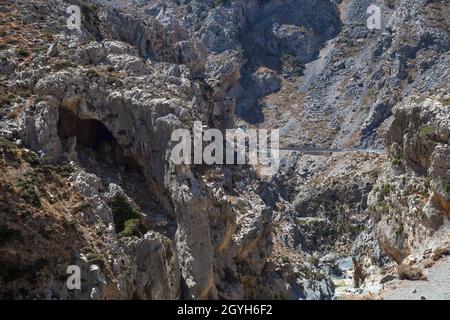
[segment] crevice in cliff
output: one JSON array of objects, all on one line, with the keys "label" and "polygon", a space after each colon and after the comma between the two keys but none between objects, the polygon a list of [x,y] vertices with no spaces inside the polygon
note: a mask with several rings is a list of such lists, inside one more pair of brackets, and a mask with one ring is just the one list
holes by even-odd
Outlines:
[{"label": "crevice in cliff", "polygon": [[139,171],[139,165],[130,157],[125,154],[123,149],[117,142],[110,131],[100,121],[92,119],[81,119],[71,112],[63,109],[59,111],[58,134],[63,142],[66,146],[71,145],[78,153],[89,150],[91,154],[95,156],[95,159],[99,160],[111,165],[122,166],[131,171]]},{"label": "crevice in cliff", "polygon": [[[253,15],[247,17],[249,23],[241,30],[240,38],[246,63],[241,71],[242,76],[238,87],[232,94],[237,100],[236,114],[242,119],[251,124],[257,124],[265,121],[263,98],[282,89],[282,78],[289,79],[302,77],[305,64],[317,59],[320,51],[328,40],[333,38],[340,32],[342,25],[336,5],[330,2],[324,2],[300,4],[296,1],[287,1],[287,3],[277,4],[270,2],[263,2]],[[321,12],[320,16],[316,16],[316,12]]]},{"label": "crevice in cliff", "polygon": [[127,195],[133,199],[147,218],[144,222],[149,229],[155,230],[171,238],[175,231],[175,223],[169,219],[166,211],[157,199],[143,173],[141,167],[125,149],[121,146],[113,135],[102,122],[92,119],[81,119],[73,113],[63,109],[59,109],[58,133],[67,154],[78,162],[87,172],[92,173],[99,177],[106,185],[113,183],[121,186]]},{"label": "crevice in cliff", "polygon": [[88,148],[97,149],[101,146],[102,143],[112,143],[116,144],[115,140],[112,135],[104,125],[100,121],[88,119],[81,119],[71,112],[63,109],[59,110],[58,134],[61,138],[66,139],[72,137],[76,137],[77,143],[78,144]]}]

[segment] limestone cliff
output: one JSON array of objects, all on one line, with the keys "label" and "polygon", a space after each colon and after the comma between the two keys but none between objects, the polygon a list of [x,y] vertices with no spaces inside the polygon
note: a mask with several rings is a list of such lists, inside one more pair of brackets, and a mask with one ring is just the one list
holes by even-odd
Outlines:
[{"label": "limestone cliff", "polygon": [[[0,5],[0,298],[38,299],[330,299],[351,294],[377,294],[389,281],[422,270],[449,253],[450,188],[449,29],[446,1],[412,0],[385,1],[337,0],[308,1],[304,0],[179,0],[109,1],[54,0],[4,1]],[[175,165],[170,159],[174,129],[192,129],[196,120],[213,129],[281,129],[281,169],[272,177],[261,176],[258,169],[249,165]],[[81,290],[69,290],[66,285],[68,265],[80,266],[83,281]],[[381,30],[367,28],[367,7],[373,3],[382,8]],[[81,7],[81,29],[67,28],[67,6]]]}]

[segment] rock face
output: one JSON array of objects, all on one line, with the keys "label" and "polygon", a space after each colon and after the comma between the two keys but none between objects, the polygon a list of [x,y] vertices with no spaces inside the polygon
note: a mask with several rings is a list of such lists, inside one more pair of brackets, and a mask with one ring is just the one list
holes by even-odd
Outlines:
[{"label": "rock face", "polygon": [[[35,134],[25,118],[20,122],[19,135],[32,148],[56,159],[63,154],[53,154],[57,148],[52,149],[53,145],[68,146],[62,151],[71,155],[75,161],[82,161],[77,149],[78,145],[102,150],[103,145],[113,150],[111,168],[123,166],[140,170],[148,183],[147,191],[161,206],[165,215],[176,220],[177,227],[176,234],[166,241],[158,235],[147,233],[141,241],[132,245],[130,256],[135,260],[136,270],[151,277],[147,283],[125,278],[129,285],[120,287],[125,297],[156,298],[176,298],[181,295],[180,268],[186,285],[186,297],[201,298],[213,297],[213,246],[207,214],[213,215],[225,211],[222,217],[232,216],[232,207],[218,204],[206,189],[203,183],[195,179],[189,169],[171,168],[168,161],[171,132],[177,127],[189,125],[188,118],[201,109],[207,117],[207,104],[212,102],[204,100],[199,85],[189,81],[189,70],[182,66],[158,63],[153,66],[134,55],[130,55],[134,50],[123,43],[103,42],[96,44],[79,45],[73,53],[79,64],[87,66],[51,73],[37,81],[34,92],[44,98],[36,109],[26,111],[39,129]],[[76,185],[86,184],[80,192],[107,211],[107,202],[101,200],[102,181],[97,178],[81,178],[74,178]],[[114,19],[125,19],[114,12],[98,12],[110,18],[105,18],[114,25]],[[133,42],[129,35],[117,31],[117,37]],[[47,114],[52,114],[58,121],[41,121]],[[156,91],[159,82],[164,84],[165,95]],[[179,266],[177,260],[164,260],[168,256],[181,257]],[[156,260],[146,252],[160,250],[153,254],[161,260]],[[159,277],[154,268],[168,273]],[[204,221],[203,225],[192,221],[194,214],[196,221]],[[146,219],[151,219],[151,211],[146,213]],[[170,82],[173,82],[173,93],[170,93]],[[121,75],[109,70],[121,70]],[[187,183],[198,188],[189,189]],[[112,223],[111,212],[107,222]],[[100,290],[98,294],[101,298],[104,293]],[[53,141],[56,137],[60,137],[58,142]],[[75,143],[75,153],[71,150]],[[182,169],[182,173],[172,172]],[[143,73],[147,76],[138,79]],[[159,35],[158,30],[151,30]],[[95,214],[103,215],[102,211]],[[176,245],[171,243],[176,239]]]},{"label": "rock face", "polygon": [[439,94],[429,98],[411,97],[394,108],[394,118],[387,131],[386,142],[389,148],[391,162],[386,164],[375,186],[368,199],[369,211],[376,227],[372,231],[384,252],[396,262],[400,264],[406,260],[421,261],[425,251],[448,245],[449,207],[449,196],[448,181],[450,172],[449,145],[450,111],[449,106],[444,104],[443,94]]},{"label": "rock face", "polygon": [[[447,20],[448,7],[443,2],[419,0],[375,1],[383,13],[381,30],[367,29],[367,8],[373,1],[242,0],[226,1],[205,0],[91,1],[36,0],[21,2],[7,0],[0,7],[2,41],[0,45],[0,199],[0,297],[32,299],[332,299],[339,281],[352,280],[360,290],[372,291],[370,283],[395,264],[412,266],[424,262],[425,251],[439,258],[449,244],[450,196],[450,119],[448,83],[450,69],[447,54],[450,47]],[[272,177],[259,176],[259,168],[248,166],[175,165],[170,159],[174,129],[192,129],[196,120],[223,132],[233,127],[281,129],[281,169]],[[67,6],[79,5],[82,15],[80,31],[67,28]],[[70,291],[66,285],[69,265],[81,268],[82,289]],[[394,276],[382,274],[382,286]]]},{"label": "rock face", "polygon": [[[78,264],[86,281],[82,290],[72,292],[64,289],[64,284],[43,281],[33,286],[25,281],[20,292],[16,290],[17,280],[5,280],[8,284],[2,288],[2,295],[26,298],[40,296],[44,286],[51,298],[131,299],[288,298],[316,296],[314,280],[309,285],[307,294],[297,283],[295,292],[288,292],[288,282],[299,283],[300,279],[291,271],[280,274],[278,261],[269,262],[272,251],[272,210],[253,190],[260,182],[250,180],[251,171],[241,176],[232,170],[232,185],[226,191],[222,178],[223,168],[176,166],[169,160],[172,147],[171,134],[176,128],[191,128],[195,119],[225,130],[233,125],[233,101],[225,99],[218,89],[212,88],[202,79],[196,79],[195,73],[207,66],[194,63],[199,52],[187,42],[177,43],[155,19],[143,20],[129,13],[108,7],[80,3],[86,21],[80,31],[68,31],[61,25],[55,52],[40,54],[29,62],[20,64],[18,72],[5,80],[7,91],[22,86],[33,94],[10,129],[42,163],[57,165],[69,160],[73,169],[64,188],[77,193],[84,202],[78,209],[68,211],[81,227],[74,232],[84,239],[84,245],[69,259],[62,261],[60,265]],[[37,1],[17,7],[10,5],[11,10],[23,10],[32,15],[60,16],[65,4],[59,1],[45,2]],[[252,198],[251,207],[240,207],[242,200],[231,195],[245,192]],[[19,234],[27,224],[7,222],[5,228],[14,227]],[[217,75],[220,79],[237,77],[226,68]],[[48,209],[38,206],[29,210],[43,215]],[[321,297],[329,297],[333,293],[329,283]],[[99,247],[94,247],[92,242],[99,233]],[[276,290],[264,285],[264,279],[272,283]],[[183,65],[179,63],[178,49],[182,52]],[[239,181],[247,178],[244,191]],[[26,74],[27,83],[18,80]],[[293,268],[285,263],[283,268]]]}]

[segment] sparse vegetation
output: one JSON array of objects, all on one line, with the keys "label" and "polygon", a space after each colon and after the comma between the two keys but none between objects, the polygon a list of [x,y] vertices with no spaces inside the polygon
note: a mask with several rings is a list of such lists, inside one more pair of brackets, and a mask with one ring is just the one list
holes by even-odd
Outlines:
[{"label": "sparse vegetation", "polygon": [[35,153],[31,151],[29,151],[23,153],[24,160],[28,162],[30,165],[35,166],[39,165],[41,162],[41,161],[38,155]]},{"label": "sparse vegetation", "polygon": [[395,234],[397,238],[399,238],[403,235],[404,229],[402,222],[401,224],[400,222],[395,230]]},{"label": "sparse vegetation", "polygon": [[420,135],[425,138],[430,138],[435,134],[437,130],[436,129],[433,125],[428,125],[424,127],[420,130]]},{"label": "sparse vegetation", "polygon": [[236,202],[235,207],[242,215],[246,214],[247,212],[248,211],[246,202],[242,200],[240,200]]},{"label": "sparse vegetation", "polygon": [[0,97],[0,103],[3,104],[11,105],[16,101],[17,97],[15,94],[9,93],[10,94],[5,94]]},{"label": "sparse vegetation", "polygon": [[49,261],[44,258],[39,258],[34,262],[30,264],[10,264],[0,263],[0,274],[6,283],[10,282],[22,277],[27,277],[32,278],[36,277],[36,274],[49,264]]},{"label": "sparse vegetation", "polygon": [[40,206],[40,204],[39,197],[37,192],[39,191],[40,180],[38,176],[34,174],[31,174],[26,177],[19,180],[18,185],[21,190],[21,197],[30,204],[34,205],[35,206]]},{"label": "sparse vegetation", "polygon": [[87,255],[88,261],[89,263],[99,265],[97,266],[104,267],[105,265],[105,261],[103,257],[99,254],[94,253],[92,254]]},{"label": "sparse vegetation", "polygon": [[318,257],[311,255],[312,256],[308,257],[308,262],[316,266],[318,265],[320,260],[319,259]]},{"label": "sparse vegetation", "polygon": [[68,68],[73,68],[78,66],[74,63],[69,61],[60,61],[58,62],[57,62],[53,65],[53,69],[57,71],[59,71]]},{"label": "sparse vegetation", "polygon": [[[5,120],[0,141],[0,299],[7,295],[19,299],[97,297],[140,299],[185,296],[194,286],[214,289],[207,296],[227,298],[231,287],[233,297],[333,298],[344,292],[360,295],[361,284],[393,278],[394,264],[408,255],[431,259],[434,247],[447,226],[443,188],[449,193],[450,185],[445,172],[445,147],[436,143],[446,144],[445,108],[435,102],[446,94],[442,88],[445,52],[442,41],[431,41],[443,33],[431,29],[426,17],[419,14],[419,6],[432,7],[433,21],[444,27],[445,13],[436,18],[443,1],[432,0],[424,4],[415,0],[404,4],[394,0],[383,0],[386,6],[413,13],[422,23],[411,29],[407,15],[392,19],[389,28],[400,32],[367,31],[359,13],[335,2],[313,4],[265,0],[258,0],[249,6],[238,1],[214,0],[200,5],[187,1],[175,1],[147,6],[107,8],[90,0],[76,2],[82,9],[82,32],[68,31],[61,5],[7,0],[0,11],[5,26],[0,32],[1,63],[3,74],[0,89],[0,118]],[[233,111],[237,111],[235,125],[244,134],[253,129],[282,129],[280,148],[337,148],[362,150],[320,153],[283,150],[278,174],[265,178],[258,166],[209,166],[175,167],[169,163],[167,137],[175,126],[189,128],[196,119],[220,130],[233,126]],[[83,285],[107,281],[93,290],[68,292],[64,286],[67,276],[65,269],[70,263],[83,266]],[[204,256],[195,244],[210,252],[213,277],[200,277],[197,282],[179,281],[179,265],[191,267],[192,274],[202,272]],[[152,254],[142,258],[134,246],[150,226]],[[59,153],[50,159],[24,148],[50,146],[59,135],[61,142],[48,154]],[[161,9],[167,21],[187,18],[186,31],[158,22]],[[197,196],[203,195],[208,220],[199,229]],[[182,223],[187,246],[176,246],[174,233]],[[84,278],[88,263],[102,266],[102,273]],[[421,271],[406,269],[398,272],[405,279],[422,277]],[[151,274],[169,281],[139,284]],[[190,40],[175,46],[173,38],[184,38],[187,31]],[[145,21],[137,11],[143,10],[156,19]],[[434,186],[437,194],[432,199],[422,196]],[[117,197],[108,197],[118,184],[123,192]],[[415,95],[428,104],[416,105],[409,99]],[[334,291],[332,282],[338,277],[343,288]],[[182,188],[197,188],[190,198]],[[339,11],[349,11],[343,24]],[[140,73],[141,60],[149,67]],[[147,269],[140,265],[153,257]],[[64,111],[70,111],[75,116],[64,118]],[[166,269],[156,270],[165,259]],[[386,10],[383,23],[393,12]],[[312,23],[319,15],[324,23]],[[55,163],[57,157],[71,163]],[[348,290],[353,275],[355,288]],[[45,54],[52,42],[56,46]]]},{"label": "sparse vegetation", "polygon": [[126,199],[119,195],[118,194],[109,204],[109,205],[113,213],[114,218],[114,222],[116,226],[116,232],[117,232],[124,236],[140,236],[142,228],[141,217],[140,213],[128,203]]},{"label": "sparse vegetation", "polygon": [[80,5],[82,12],[85,13],[92,11],[95,11],[99,9],[99,7],[96,3],[82,2],[81,1]]},{"label": "sparse vegetation", "polygon": [[383,185],[383,194],[385,197],[389,195],[391,192],[392,191],[391,186],[389,183],[387,183]]},{"label": "sparse vegetation", "polygon": [[11,45],[17,45],[19,43],[17,39],[8,39],[6,42],[6,44]]},{"label": "sparse vegetation", "polygon": [[305,67],[303,61],[294,55],[289,53],[285,53],[282,57],[282,61],[285,67],[286,68],[295,75],[299,76],[303,75],[303,74]]},{"label": "sparse vegetation", "polygon": [[138,219],[130,219],[126,221],[125,221],[123,230],[121,233],[121,235],[126,236],[139,236],[140,234],[139,230],[140,228],[140,219],[136,218]]},{"label": "sparse vegetation", "polygon": [[389,211],[389,204],[385,201],[383,201],[379,203],[379,211],[382,213],[388,213]]},{"label": "sparse vegetation", "polygon": [[431,187],[431,181],[432,181],[431,177],[426,177],[424,181],[425,194],[428,195]]},{"label": "sparse vegetation", "polygon": [[1,148],[3,152],[8,152],[12,151],[15,147],[15,146],[12,142],[8,140],[3,137],[0,136],[0,148]]},{"label": "sparse vegetation", "polygon": [[402,163],[403,155],[404,157],[404,152],[403,147],[399,146],[396,146],[395,155],[395,157],[392,163],[394,166],[398,166]]},{"label": "sparse vegetation", "polygon": [[20,57],[25,58],[29,56],[30,54],[27,50],[23,49],[19,49],[17,52],[17,56]]},{"label": "sparse vegetation", "polygon": [[86,73],[88,77],[99,77],[99,75],[96,70],[92,69],[88,69]]},{"label": "sparse vegetation", "polygon": [[106,79],[107,79],[108,86],[109,85],[120,87],[123,85],[122,81],[118,78],[112,74],[109,74]]},{"label": "sparse vegetation", "polygon": [[67,177],[71,174],[73,173],[74,169],[71,163],[67,162],[69,163],[62,164],[64,165],[59,166],[59,172],[63,177]]}]

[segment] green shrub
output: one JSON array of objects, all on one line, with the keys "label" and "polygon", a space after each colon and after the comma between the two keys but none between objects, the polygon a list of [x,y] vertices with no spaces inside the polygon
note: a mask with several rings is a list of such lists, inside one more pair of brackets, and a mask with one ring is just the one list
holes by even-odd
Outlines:
[{"label": "green shrub", "polygon": [[118,195],[109,203],[109,207],[110,207],[113,213],[114,222],[116,227],[116,232],[120,233],[121,235],[126,236],[139,235],[142,228],[141,220],[141,216],[139,212],[128,203],[124,197]]},{"label": "green shrub", "polygon": [[92,69],[88,69],[86,73],[89,78],[95,77],[99,77],[99,75],[96,70]]},{"label": "green shrub", "polygon": [[120,234],[124,236],[139,236],[140,234],[140,219],[131,219],[124,222],[124,229]]},{"label": "green shrub", "polygon": [[395,152],[395,158],[392,162],[393,165],[398,166],[401,164],[403,156],[404,156],[404,151],[402,147],[398,146],[397,145]]},{"label": "green shrub", "polygon": [[30,54],[27,50],[23,49],[19,49],[17,53],[17,56],[20,57],[25,58],[29,56]]},{"label": "green shrub", "polygon": [[29,151],[30,152],[25,152],[23,155],[25,161],[27,161],[30,165],[35,166],[39,165],[40,163],[40,159],[38,155],[36,153]]},{"label": "green shrub", "polygon": [[90,11],[95,11],[99,9],[99,8],[98,4],[94,3],[84,2],[84,1],[80,3],[80,6],[83,13],[88,13]]},{"label": "green shrub", "polygon": [[423,127],[420,131],[420,135],[423,137],[428,138],[432,137],[435,133],[437,131],[435,127],[431,125],[430,125]]},{"label": "green shrub", "polygon": [[0,137],[0,148],[7,152],[11,151],[16,148],[15,147],[14,143],[13,143],[5,138],[4,137]]},{"label": "green shrub", "polygon": [[29,203],[35,206],[40,206],[39,196],[38,195],[36,191],[37,189],[38,191],[38,187],[40,184],[40,180],[37,175],[33,174],[30,175],[24,179],[23,178],[19,180],[18,185],[20,187],[21,191],[21,198],[23,199]]},{"label": "green shrub", "polygon": [[69,162],[64,164],[60,166],[59,167],[59,174],[60,174],[65,177],[68,177],[72,172],[73,174],[74,169],[72,165]]},{"label": "green shrub", "polygon": [[33,47],[32,52],[37,53],[45,53],[47,51],[47,47],[45,46],[39,46],[34,48]]},{"label": "green shrub", "polygon": [[403,235],[404,229],[403,225],[401,222],[395,230],[395,234],[397,238],[401,237]]},{"label": "green shrub", "polygon": [[104,267],[105,265],[105,261],[103,257],[99,254],[93,253],[95,254],[88,254],[87,257],[89,263],[99,265],[97,266]]},{"label": "green shrub", "polygon": [[241,200],[240,200],[236,202],[235,207],[242,215],[246,214],[247,210],[247,206],[245,202]]},{"label": "green shrub", "polygon": [[379,211],[384,214],[389,212],[389,205],[386,201],[382,201],[381,203],[380,201],[379,207]]},{"label": "green shrub", "polygon": [[119,79],[113,75],[108,75],[106,79],[108,85],[120,87],[123,85],[123,82]]},{"label": "green shrub", "polygon": [[428,193],[431,187],[431,179],[432,181],[431,177],[426,177],[424,183],[425,192]]},{"label": "green shrub", "polygon": [[299,76],[303,75],[303,74],[305,67],[303,61],[294,55],[290,53],[284,53],[282,57],[282,61],[284,65],[288,67],[294,74]]},{"label": "green shrub", "polygon": [[384,184],[383,187],[383,194],[386,196],[390,194],[391,192],[391,188],[390,184],[386,183],[388,184]]},{"label": "green shrub", "polygon": [[313,265],[317,266],[318,265],[320,261],[318,257],[314,256],[310,256],[309,258],[308,256],[308,262],[312,264]]}]

